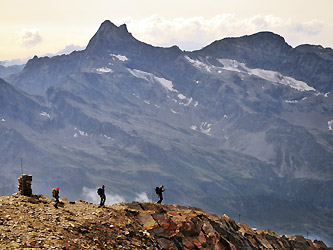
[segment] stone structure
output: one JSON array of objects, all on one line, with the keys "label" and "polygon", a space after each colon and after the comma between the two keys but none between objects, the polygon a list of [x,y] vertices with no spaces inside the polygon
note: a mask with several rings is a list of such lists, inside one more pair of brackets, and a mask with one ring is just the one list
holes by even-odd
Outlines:
[{"label": "stone structure", "polygon": [[22,174],[18,180],[19,184],[18,189],[20,194],[23,195],[28,196],[32,196],[32,190],[31,185],[32,179],[32,175],[28,175],[24,174],[23,175]]}]

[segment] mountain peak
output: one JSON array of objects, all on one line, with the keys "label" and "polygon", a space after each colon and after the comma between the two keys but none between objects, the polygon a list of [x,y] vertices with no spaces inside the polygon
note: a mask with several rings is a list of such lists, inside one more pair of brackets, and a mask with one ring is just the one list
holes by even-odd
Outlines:
[{"label": "mountain peak", "polygon": [[137,41],[132,35],[132,34],[128,32],[127,27],[125,24],[120,25],[119,27],[114,24],[110,21],[106,19],[101,25],[96,33],[90,41],[87,47],[87,50],[95,50],[93,51],[100,50],[109,49],[122,47],[124,45]]},{"label": "mountain peak", "polygon": [[116,29],[118,27],[109,20],[105,20],[100,26],[98,30],[98,31],[102,31],[102,30],[104,31],[112,29]]},{"label": "mountain peak", "polygon": [[113,32],[117,30],[122,33],[129,33],[127,29],[127,28],[126,24],[123,24],[118,27],[109,20],[105,20],[100,26],[99,30],[97,31],[108,32]]}]

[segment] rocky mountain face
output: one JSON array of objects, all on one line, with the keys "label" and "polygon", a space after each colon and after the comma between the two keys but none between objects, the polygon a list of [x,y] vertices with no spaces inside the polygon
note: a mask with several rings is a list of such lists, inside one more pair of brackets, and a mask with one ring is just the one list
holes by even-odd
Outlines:
[{"label": "rocky mountain face", "polygon": [[325,249],[329,249],[322,241],[306,239],[302,236],[295,235],[289,236],[285,235],[281,236],[271,231],[252,228],[243,223],[237,223],[226,215],[220,216],[206,212],[198,208],[175,205],[166,205],[134,202],[130,203],[121,203],[111,206],[98,207],[97,205],[82,201],[70,202],[63,198],[60,203],[59,209],[54,208],[50,199],[40,195],[34,195],[30,197],[15,194],[13,195],[0,197],[1,208],[0,213],[0,247],[20,249],[31,248],[68,249],[172,249]]},{"label": "rocky mountain face", "polygon": [[234,219],[241,214],[245,222],[253,226],[268,227],[281,233],[311,235],[325,240],[333,238],[332,224],[333,192],[333,138],[332,49],[309,45],[292,48],[278,35],[268,32],[217,41],[198,51],[186,52],[175,46],[170,48],[155,47],[137,40],[128,31],[125,25],[117,26],[105,20],[83,51],[77,51],[67,55],[40,58],[36,56],[27,63],[23,71],[0,80],[0,195],[7,195],[15,192],[16,180],[21,173],[21,158],[23,172],[34,175],[34,192],[46,195],[53,186],[60,186],[70,200],[88,199],[86,190],[93,190],[102,184],[106,185],[112,197],[119,201],[133,201],[139,196],[150,201],[155,187],[164,184],[167,188],[165,202],[198,207],[219,214],[226,213]]}]

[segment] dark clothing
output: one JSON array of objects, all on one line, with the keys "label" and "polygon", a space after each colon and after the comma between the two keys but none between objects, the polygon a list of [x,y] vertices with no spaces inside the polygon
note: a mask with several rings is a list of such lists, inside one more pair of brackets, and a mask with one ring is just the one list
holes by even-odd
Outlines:
[{"label": "dark clothing", "polygon": [[104,206],[106,200],[105,189],[102,187],[101,189],[102,191],[100,195],[101,199],[100,204],[100,206]]},{"label": "dark clothing", "polygon": [[157,193],[159,197],[159,201],[157,201],[157,203],[161,203],[163,201],[163,197],[162,193],[166,190],[162,188],[159,188],[158,193]]},{"label": "dark clothing", "polygon": [[106,202],[106,198],[105,194],[103,195],[101,195],[101,197],[100,206],[104,206],[105,200]]},{"label": "dark clothing", "polygon": [[55,208],[59,208],[57,206],[59,202],[59,190],[56,190],[55,195],[55,199],[56,201],[54,205]]}]

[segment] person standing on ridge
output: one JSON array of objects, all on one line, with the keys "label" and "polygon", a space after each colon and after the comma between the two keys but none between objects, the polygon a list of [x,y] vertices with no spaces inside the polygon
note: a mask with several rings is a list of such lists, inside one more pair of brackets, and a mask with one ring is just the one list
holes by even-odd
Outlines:
[{"label": "person standing on ridge", "polygon": [[56,201],[54,205],[55,208],[58,209],[58,206],[57,206],[59,202],[59,196],[60,198],[59,193],[60,188],[58,186],[55,191],[55,192],[54,196]]},{"label": "person standing on ridge", "polygon": [[162,194],[165,190],[164,185],[159,186],[161,187],[156,187],[155,192],[156,190],[156,192],[159,197],[159,201],[157,201],[157,203],[161,203],[163,199],[163,195]]},{"label": "person standing on ridge", "polygon": [[100,207],[104,206],[106,199],[105,191],[105,187],[103,184],[101,189],[100,187],[97,192],[101,199],[100,203]]}]

